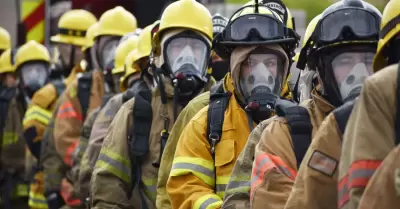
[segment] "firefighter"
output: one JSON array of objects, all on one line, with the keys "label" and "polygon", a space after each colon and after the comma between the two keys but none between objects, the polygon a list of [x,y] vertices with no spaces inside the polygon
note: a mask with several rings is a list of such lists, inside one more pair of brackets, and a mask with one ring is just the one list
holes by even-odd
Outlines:
[{"label": "firefighter", "polygon": [[[209,106],[200,110],[187,125],[182,133],[178,142],[169,178],[167,184],[167,191],[172,204],[172,208],[217,208],[221,207],[226,187],[234,164],[239,154],[242,150],[254,125],[272,116],[276,102],[280,102],[278,96],[284,86],[299,37],[291,27],[286,25],[288,19],[282,17],[267,5],[259,5],[258,1],[247,4],[236,12],[230,19],[223,33],[216,36],[213,42],[215,51],[223,58],[229,58],[231,62],[230,69],[233,87],[231,85],[226,93],[217,89],[218,94],[211,94]],[[273,28],[278,28],[274,34],[268,32]]]},{"label": "firefighter", "polygon": [[[353,14],[353,16],[347,20],[345,15],[340,16],[334,23],[340,23],[339,27],[331,23],[331,27],[338,31],[342,31],[344,28],[349,27],[354,31],[360,31],[362,26],[374,28],[369,34],[355,34],[354,38],[344,43],[354,48],[351,53],[346,52],[340,53],[332,60],[332,68],[326,67],[326,70],[332,69],[331,75],[336,77],[335,87],[340,94],[336,94],[342,105],[329,114],[320,126],[311,143],[304,158],[299,170],[291,193],[284,209],[299,209],[304,208],[317,209],[321,208],[332,209],[338,209],[338,192],[343,195],[342,191],[341,183],[337,188],[338,176],[338,164],[341,152],[342,138],[347,121],[355,102],[355,97],[359,95],[365,79],[372,74],[372,62],[378,41],[379,27],[375,27],[380,24],[381,15],[377,8],[365,2],[361,2],[357,5],[345,6],[327,9],[328,11],[345,14]],[[348,62],[337,66],[341,68],[335,68],[335,59],[339,58],[346,54],[345,60]],[[316,30],[320,29],[329,16],[322,13],[321,26],[317,26]],[[344,197],[339,195],[339,203]],[[344,91],[344,85],[347,85],[347,90]],[[372,14],[375,20],[371,19]],[[355,82],[350,81],[354,79]]]},{"label": "firefighter", "polygon": [[[217,81],[219,81],[223,79],[228,71],[229,71],[229,62],[226,60],[222,60],[213,50],[212,55],[212,63],[211,61],[212,74],[213,78]],[[223,31],[226,26],[227,22],[228,24],[228,19],[217,12],[216,14],[214,14],[212,18],[213,24],[213,37],[214,37],[218,34]]]},{"label": "firefighter", "polygon": [[[396,208],[398,200],[398,165],[394,161],[398,159],[398,148],[394,149],[400,142],[399,113],[399,64],[400,58],[399,49],[400,43],[399,39],[400,25],[398,21],[400,4],[400,0],[393,0],[388,3],[383,12],[380,28],[379,39],[378,45],[373,63],[373,71],[377,72],[365,81],[363,89],[351,115],[348,121],[343,139],[343,143],[339,166],[339,183],[338,187],[339,195],[339,207],[347,209],[352,208]],[[371,182],[370,178],[375,175]],[[376,175],[373,173],[378,169]],[[389,154],[393,149],[393,153]],[[384,163],[380,165],[384,159]],[[377,193],[383,191],[385,193]]]},{"label": "firefighter", "polygon": [[[86,117],[96,108],[101,104],[105,91],[104,75],[103,74],[109,58],[117,46],[121,37],[130,32],[136,30],[136,20],[134,16],[123,8],[118,6],[105,12],[100,18],[97,31],[94,37],[94,45],[90,51],[93,65],[93,70],[80,76],[70,84],[60,97],[59,102],[59,107],[56,112],[56,116],[54,121],[53,140],[50,140],[48,146],[44,151],[48,162],[53,160],[53,164],[45,166],[45,185],[49,183],[49,186],[45,186],[47,199],[53,199],[57,202],[65,201],[67,208],[83,208],[84,205],[74,190],[73,184],[76,180],[76,173],[72,170],[73,160],[72,155],[79,141],[80,130]],[[50,179],[47,183],[47,175]]]},{"label": "firefighter", "polygon": [[11,48],[11,41],[9,32],[5,29],[1,27],[0,28],[0,57],[5,50],[6,52],[6,50]]},{"label": "firefighter", "polygon": [[17,87],[17,74],[15,71],[15,67],[12,60],[14,55],[14,51],[10,48],[4,51],[0,57],[0,69],[1,67],[0,74],[0,85],[4,88],[8,88]]},{"label": "firefighter", "polygon": [[[308,56],[307,63],[308,67],[317,71],[322,88],[316,87],[311,94],[312,98],[303,102],[300,106],[283,110],[267,127],[262,134],[261,139],[256,148],[255,160],[253,164],[253,169],[251,191],[251,197],[252,207],[259,208],[264,208],[268,201],[268,208],[280,208],[284,207],[291,191],[299,167],[312,139],[325,117],[336,107],[340,106],[342,102],[357,95],[358,86],[359,80],[369,75],[371,70],[367,68],[369,59],[374,55],[374,47],[355,45],[364,34],[357,34],[355,30],[346,25],[346,16],[338,11],[343,8],[350,7],[356,7],[356,11],[368,6],[361,1],[357,0],[345,1],[335,3],[327,8],[321,16],[321,20],[310,39],[303,48],[299,58],[300,69],[304,69],[304,59]],[[362,75],[357,80],[353,75],[354,80],[345,80],[353,68],[345,65],[346,61],[358,63],[355,68],[360,67]],[[371,8],[374,17],[380,13]],[[376,19],[371,20],[372,24],[376,23]]]},{"label": "firefighter", "polygon": [[[86,152],[91,152],[87,149],[93,149],[98,150],[97,153],[98,154],[102,143],[102,139],[106,133],[109,125],[111,122],[113,117],[119,109],[122,104],[115,106],[116,100],[118,104],[118,102],[122,102],[122,97],[123,93],[120,93],[113,96],[106,102],[104,102],[97,112],[96,116],[91,118],[91,123],[85,122],[83,130],[87,135],[83,137],[81,133],[81,136],[79,143],[79,157],[76,161],[74,166],[79,166],[79,176],[78,181],[75,185],[79,187],[77,190],[81,198],[86,199],[89,195],[89,186],[90,178],[94,165],[89,165],[86,156],[84,161],[83,158]],[[127,72],[132,72],[132,67],[125,68],[126,64],[125,60],[133,56],[128,57],[128,54],[137,49],[138,39],[137,35],[131,35],[130,38],[119,44],[118,48],[116,49],[114,67],[113,74]],[[99,136],[101,141],[100,143],[94,142],[97,144],[92,146],[92,138],[95,137],[95,140],[99,140]],[[81,182],[80,175],[88,175],[89,177],[84,177]],[[96,125],[96,120],[100,120],[99,125]],[[133,62],[132,62],[127,66],[131,66]],[[103,120],[96,118],[100,118],[103,117]],[[111,120],[106,122],[105,119]],[[91,143],[89,146],[89,140]],[[97,155],[95,158],[97,159]]]},{"label": "firefighter", "polygon": [[[35,93],[29,106],[24,118],[24,134],[29,150],[28,165],[32,164],[34,179],[30,186],[29,203],[30,207],[36,209],[48,209],[44,195],[44,173],[39,170],[38,161],[40,158],[40,150],[42,138],[46,127],[51,119],[52,113],[55,109],[57,99],[65,89],[65,87],[75,79],[77,73],[83,70],[76,64],[83,58],[79,54],[80,47],[88,45],[84,33],[98,20],[89,12],[82,10],[72,10],[65,13],[60,19],[58,25],[60,33],[52,37],[52,41],[56,44],[57,48],[61,53],[60,59],[63,67],[56,70],[61,70],[62,77],[66,78],[63,81],[58,79],[50,81],[49,83]],[[70,61],[66,58],[71,56]]]},{"label": "firefighter", "polygon": [[170,131],[180,110],[194,97],[200,93],[209,90],[214,81],[209,78],[211,73],[208,69],[208,62],[211,56],[212,24],[212,17],[208,10],[201,4],[193,0],[181,0],[170,4],[164,11],[161,17],[159,29],[153,39],[154,48],[152,52],[150,74],[154,77],[155,86],[148,90],[145,86],[141,87],[134,97],[123,104],[110,126],[94,168],[91,184],[91,190],[92,204],[95,209],[111,207],[118,208],[141,208],[147,206],[147,208],[155,208],[157,176],[161,155]]}]

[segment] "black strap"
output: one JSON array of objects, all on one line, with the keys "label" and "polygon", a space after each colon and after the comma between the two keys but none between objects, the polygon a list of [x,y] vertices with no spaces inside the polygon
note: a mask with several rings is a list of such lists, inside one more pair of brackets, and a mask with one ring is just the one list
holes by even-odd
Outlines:
[{"label": "black strap", "polygon": [[352,101],[347,102],[341,106],[335,109],[333,112],[336,121],[339,129],[341,133],[341,135],[343,135],[349,118],[354,106],[356,100],[352,100]]},{"label": "black strap", "polygon": [[224,121],[224,117],[225,111],[229,103],[230,95],[231,97],[231,92],[224,92],[223,85],[222,83],[215,89],[215,92],[210,92],[210,99],[207,118],[208,122],[207,131],[208,141],[211,147],[211,153],[214,160],[215,156],[215,148],[217,144],[220,140],[222,135],[222,129]]},{"label": "black strap", "polygon": [[297,167],[299,168],[305,154],[311,142],[312,136],[312,126],[309,114],[306,108],[299,106],[293,106],[282,110],[280,113],[284,115],[278,115],[284,117],[287,119],[290,132],[293,144],[293,147],[296,158],[297,163]]},{"label": "black strap", "polygon": [[64,91],[66,87],[63,81],[59,80],[54,80],[50,82],[54,85],[54,86],[56,90],[57,96],[57,98],[60,97],[60,96]]},{"label": "black strap", "polygon": [[[134,177],[133,181],[132,190],[141,184],[141,161],[144,156],[148,153],[149,147],[149,140],[153,116],[151,102],[151,91],[144,82],[133,96],[135,97],[135,102],[132,113],[133,115],[133,125],[131,133],[128,138],[128,142],[130,149],[131,160],[132,168],[132,174]],[[146,201],[141,191],[140,196],[142,204],[142,209],[147,209]],[[141,187],[138,187],[140,191]]]},{"label": "black strap", "polygon": [[78,79],[78,90],[77,92],[78,98],[82,108],[82,113],[83,121],[86,117],[86,116],[89,106],[91,93],[92,79],[92,73],[91,72],[83,74],[83,76]]},{"label": "black strap", "polygon": [[400,61],[398,65],[397,80],[397,87],[396,98],[397,96],[396,103],[397,110],[396,113],[396,125],[395,123],[396,129],[396,144],[400,144]]}]

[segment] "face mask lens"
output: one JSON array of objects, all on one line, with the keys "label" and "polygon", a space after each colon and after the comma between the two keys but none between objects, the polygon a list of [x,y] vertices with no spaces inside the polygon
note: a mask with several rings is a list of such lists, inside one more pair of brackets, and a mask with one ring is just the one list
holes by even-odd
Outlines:
[{"label": "face mask lens", "polygon": [[181,73],[198,76],[201,77],[205,75],[205,70],[208,59],[207,54],[208,48],[204,42],[198,39],[189,37],[179,37],[172,40],[167,44],[166,53],[166,60],[171,70],[174,75]]},{"label": "face mask lens", "polygon": [[48,68],[47,64],[41,63],[28,63],[24,65],[23,65],[20,70],[21,76],[22,82],[23,80],[24,85],[29,87],[32,86],[39,87],[43,86],[46,82],[48,75]]},{"label": "face mask lens", "polygon": [[100,58],[100,63],[101,63],[103,70],[107,65],[107,64],[111,62],[114,58],[115,53],[116,49],[117,48],[119,43],[119,39],[112,37],[102,37],[104,38],[100,39],[99,46],[100,52],[99,50]]},{"label": "face mask lens", "polygon": [[332,68],[341,96],[343,100],[350,96],[354,96],[354,94],[359,94],[359,90],[360,91],[365,79],[372,74],[372,64],[375,53],[371,52],[345,52],[338,55],[333,59],[331,64]]},{"label": "face mask lens", "polygon": [[240,89],[245,99],[247,99],[253,95],[259,93],[269,93],[278,94],[280,90],[281,85],[284,72],[282,71],[283,67],[283,63],[279,55],[273,54],[251,54],[243,63],[241,67],[239,83]]}]

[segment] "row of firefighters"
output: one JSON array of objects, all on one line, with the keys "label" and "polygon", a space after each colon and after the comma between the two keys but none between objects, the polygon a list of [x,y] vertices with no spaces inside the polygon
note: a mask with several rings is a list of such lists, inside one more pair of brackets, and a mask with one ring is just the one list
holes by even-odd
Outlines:
[{"label": "row of firefighters", "polygon": [[[138,29],[135,16],[119,6],[105,12],[98,21],[88,10],[72,10],[63,14],[58,23],[59,33],[51,38],[59,53],[54,60],[43,45],[32,40],[17,49],[10,48],[10,37],[4,29],[0,30],[0,108],[1,164],[0,187],[1,207],[7,209],[79,209],[84,208],[107,209],[192,209],[262,209],[394,209],[400,206],[400,148],[395,146],[400,142],[400,73],[400,0],[390,0],[383,12],[363,0],[340,0],[329,6],[308,24],[299,54],[294,53],[300,42],[291,13],[280,0],[248,1],[228,19],[218,14],[212,16],[205,6],[193,0],[179,0],[167,6],[159,20],[143,29]],[[293,84],[287,83],[292,65],[302,71]]]}]

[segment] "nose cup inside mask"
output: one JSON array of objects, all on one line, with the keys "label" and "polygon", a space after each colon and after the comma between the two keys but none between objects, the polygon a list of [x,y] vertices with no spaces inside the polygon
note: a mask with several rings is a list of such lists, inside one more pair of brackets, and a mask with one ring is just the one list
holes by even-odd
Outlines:
[{"label": "nose cup inside mask", "polygon": [[342,99],[345,100],[350,97],[353,98],[359,95],[360,92],[365,79],[370,75],[365,64],[363,63],[357,63],[353,68],[340,85],[340,91]]}]

